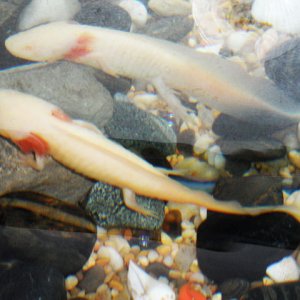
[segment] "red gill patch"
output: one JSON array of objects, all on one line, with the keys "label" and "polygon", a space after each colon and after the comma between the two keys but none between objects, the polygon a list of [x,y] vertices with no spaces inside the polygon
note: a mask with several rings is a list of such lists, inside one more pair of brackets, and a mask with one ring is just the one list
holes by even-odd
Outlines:
[{"label": "red gill patch", "polygon": [[86,34],[83,34],[78,38],[74,47],[73,47],[65,54],[64,59],[69,60],[76,60],[76,59],[86,55],[91,52],[91,45],[90,45],[93,38],[91,35],[84,33]]},{"label": "red gill patch", "polygon": [[14,143],[23,151],[21,152],[28,153],[33,152],[39,155],[45,155],[48,153],[49,147],[48,143],[43,139],[34,133],[29,133],[29,134],[26,138],[18,140],[14,140]]}]

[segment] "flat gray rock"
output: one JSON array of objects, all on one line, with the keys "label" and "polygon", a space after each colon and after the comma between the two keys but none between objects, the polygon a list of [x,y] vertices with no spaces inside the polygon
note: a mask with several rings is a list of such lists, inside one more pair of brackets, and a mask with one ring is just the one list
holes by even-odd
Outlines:
[{"label": "flat gray rock", "polygon": [[109,120],[112,115],[113,109],[113,101],[109,93],[96,78],[94,74],[96,72],[92,68],[68,62],[59,62],[52,64],[32,64],[25,66],[8,69],[0,72],[0,88],[4,88],[13,89],[39,97],[52,103],[58,106],[73,118],[86,120],[93,123],[99,127],[102,127]]}]

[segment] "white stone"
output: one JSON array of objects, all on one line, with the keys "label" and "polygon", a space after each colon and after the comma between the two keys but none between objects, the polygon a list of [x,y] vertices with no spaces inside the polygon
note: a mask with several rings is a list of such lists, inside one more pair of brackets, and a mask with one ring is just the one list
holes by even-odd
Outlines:
[{"label": "white stone", "polygon": [[146,7],[140,1],[134,0],[122,0],[119,4],[120,8],[121,7],[128,12],[130,16],[133,23],[138,27],[142,27],[146,24],[148,17],[148,13]]},{"label": "white stone", "polygon": [[114,271],[119,271],[123,269],[124,265],[123,259],[119,253],[118,254],[117,250],[112,247],[108,246],[104,246],[99,249],[98,253],[97,253],[99,258],[103,258],[105,257],[110,259],[110,264]]},{"label": "white stone", "polygon": [[267,268],[266,273],[269,277],[277,283],[284,282],[294,281],[299,280],[299,268],[297,263],[293,257],[292,256],[288,256],[279,261],[272,264]]}]

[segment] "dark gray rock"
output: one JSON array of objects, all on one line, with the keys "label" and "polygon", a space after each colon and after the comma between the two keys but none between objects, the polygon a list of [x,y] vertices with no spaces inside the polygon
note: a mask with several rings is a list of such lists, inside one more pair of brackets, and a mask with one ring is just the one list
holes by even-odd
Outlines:
[{"label": "dark gray rock", "polygon": [[38,171],[25,164],[20,151],[13,145],[0,137],[0,195],[12,192],[21,191],[34,191],[50,195],[54,197],[74,203],[77,203],[85,198],[94,183],[86,178],[64,167],[60,164],[49,157],[45,157],[45,166],[42,171]]},{"label": "dark gray rock", "polygon": [[176,136],[173,130],[169,127],[167,122],[161,118],[157,117],[138,108],[131,104],[117,101],[114,107],[114,111],[112,119],[104,126],[107,135],[112,139],[123,145],[126,148],[138,154],[153,164],[163,167],[169,167],[166,157],[171,154],[174,154],[176,149]]},{"label": "dark gray rock", "polygon": [[[99,226],[108,227],[117,227],[126,228],[126,227],[152,230],[160,228],[164,218],[164,202],[136,195],[137,203],[146,208],[158,214],[158,218],[150,217],[146,217],[126,207],[124,203],[121,190],[110,185],[98,182],[94,185],[86,201],[83,205],[88,213],[89,212]],[[128,176],[125,173],[124,176]]]},{"label": "dark gray rock", "polygon": [[64,277],[60,272],[53,268],[49,267],[14,261],[12,262],[0,263],[0,299],[3,300],[64,300],[68,298],[64,287]]},{"label": "dark gray rock", "polygon": [[299,246],[300,238],[300,223],[290,215],[278,212],[270,212],[256,216],[240,215],[236,215],[217,213],[210,213],[207,218],[199,227],[197,233],[197,259],[202,272],[210,279],[219,284],[230,278],[242,278],[251,282],[261,280],[265,273],[267,267],[271,264],[282,259],[283,257],[291,255],[295,249]]},{"label": "dark gray rock", "polygon": [[139,31],[138,32],[143,34],[157,38],[162,39],[168,40],[173,42],[177,42],[183,39],[193,28],[194,23],[192,19],[187,17],[179,16],[173,16],[171,17],[166,17],[162,18],[160,17],[152,18],[147,22],[146,26]]},{"label": "dark gray rock", "polygon": [[238,299],[250,289],[250,282],[246,280],[238,278],[234,278],[236,279],[230,279],[226,280],[219,285],[218,288],[218,292],[222,292],[222,300],[227,300]]},{"label": "dark gray rock", "polygon": [[241,296],[240,300],[278,300],[276,299],[281,300],[300,299],[300,281],[295,281],[297,282],[290,282],[279,284],[273,284],[273,285],[257,287],[250,290],[246,293]]},{"label": "dark gray rock", "polygon": [[17,259],[22,261],[56,268],[64,275],[73,274],[80,270],[89,257],[91,253],[96,240],[96,228],[94,224],[84,211],[77,206],[52,198],[38,194],[26,193],[19,193],[17,194],[11,194],[4,197],[0,198],[0,261]]},{"label": "dark gray rock", "polygon": [[244,206],[248,206],[279,205],[283,204],[282,187],[282,177],[256,175],[255,176],[237,177],[220,178],[217,182],[213,192],[213,196],[217,199],[227,201],[233,200],[237,201]]},{"label": "dark gray rock", "polygon": [[113,109],[113,101],[109,93],[95,77],[95,70],[91,68],[84,66],[68,62],[60,62],[52,64],[32,64],[25,67],[15,68],[0,72],[0,87],[14,89],[23,92],[28,93],[46,100],[58,106],[73,118],[77,118],[89,121],[101,128],[111,117]]},{"label": "dark gray rock", "polygon": [[95,266],[91,268],[83,274],[84,278],[80,281],[78,286],[82,289],[87,293],[92,293],[96,291],[99,286],[103,283],[106,276],[106,274],[102,266],[98,265]]},{"label": "dark gray rock", "polygon": [[145,269],[146,272],[151,276],[158,278],[162,276],[168,278],[169,278],[169,271],[170,271],[168,267],[167,267],[161,263],[151,263],[153,264],[149,264]]},{"label": "dark gray rock", "polygon": [[298,37],[290,40],[271,50],[265,59],[265,63],[264,64],[266,73],[269,78],[273,80],[276,85],[283,90],[290,96],[300,101],[300,59],[299,55],[300,47],[300,38]]},{"label": "dark gray rock", "polygon": [[236,140],[218,139],[217,143],[220,147],[223,154],[226,158],[230,158],[231,160],[252,162],[261,161],[265,161],[278,159],[284,157],[286,153],[286,149],[283,143],[277,140],[269,138],[270,139],[244,140]]},{"label": "dark gray rock", "polygon": [[76,15],[74,19],[78,22],[82,24],[97,26],[106,27],[119,30],[126,31],[130,30],[131,23],[131,19],[128,13],[120,7],[116,5],[110,3],[110,1],[104,0],[91,0],[87,1],[85,0],[81,0],[81,11]]}]

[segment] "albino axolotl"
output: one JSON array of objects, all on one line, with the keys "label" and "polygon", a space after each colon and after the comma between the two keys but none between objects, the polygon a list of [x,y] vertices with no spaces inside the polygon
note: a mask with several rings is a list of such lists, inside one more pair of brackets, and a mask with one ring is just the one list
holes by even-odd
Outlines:
[{"label": "albino axolotl", "polygon": [[[34,152],[36,156],[50,155],[56,160],[65,166],[89,178],[116,186],[122,189],[125,204],[130,208],[145,215],[155,216],[155,212],[150,211],[138,205],[135,200],[135,193],[157,199],[181,203],[190,203],[205,207],[211,210],[237,214],[256,214],[273,208],[256,208],[248,209],[241,207],[237,202],[224,202],[218,201],[205,192],[190,190],[167,176],[145,161],[116,143],[109,140],[92,124],[82,121],[73,120],[55,105],[36,97],[12,90],[0,89],[0,135],[12,141],[25,153]],[[297,210],[281,206],[273,209],[281,211],[287,211],[297,215]]]},{"label": "albino axolotl", "polygon": [[114,76],[122,76],[152,83],[158,92],[181,118],[187,118],[187,112],[175,95],[173,90],[195,97],[200,101],[220,111],[253,123],[260,123],[273,127],[280,128],[298,122],[300,118],[300,108],[298,103],[286,95],[267,79],[251,76],[235,63],[212,54],[200,53],[181,45],[143,35],[103,28],[64,22],[55,22],[36,27],[16,34],[8,38],[5,44],[7,49],[15,56],[34,61],[51,62],[64,59],[88,65],[102,70]]}]

